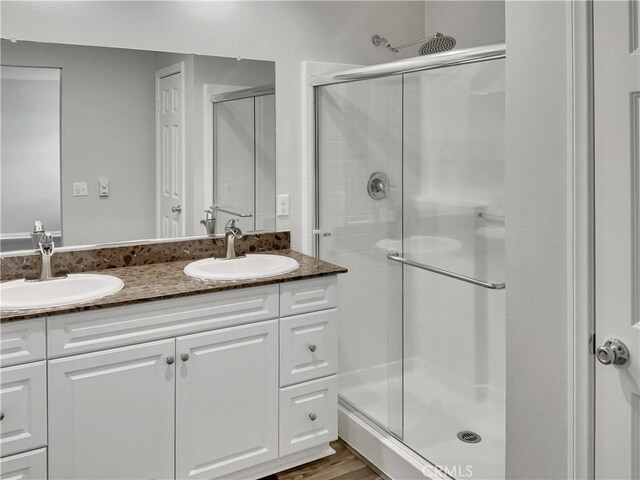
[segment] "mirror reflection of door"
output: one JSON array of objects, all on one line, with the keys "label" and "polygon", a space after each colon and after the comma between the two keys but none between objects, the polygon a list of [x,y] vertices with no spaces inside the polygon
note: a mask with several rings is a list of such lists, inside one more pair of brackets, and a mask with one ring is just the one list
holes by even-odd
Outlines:
[{"label": "mirror reflection of door", "polygon": [[240,218],[239,227],[246,231],[275,229],[275,134],[275,97],[272,87],[261,88],[251,89],[228,93],[213,97],[213,154],[214,158],[213,203],[230,211],[236,212],[237,215],[221,212],[217,212],[216,233],[223,233],[225,223],[232,218]]},{"label": "mirror reflection of door", "polygon": [[185,235],[184,206],[185,202],[184,189],[185,166],[184,161],[184,130],[185,126],[184,95],[184,62],[156,71],[156,180],[156,237],[161,238],[175,238]]},{"label": "mirror reflection of door", "polygon": [[0,252],[33,248],[30,235],[36,220],[40,220],[53,235],[56,246],[62,244],[61,194],[60,183],[61,172],[60,155],[60,122],[61,72],[60,68],[49,68],[2,66],[0,70],[1,84],[1,126],[0,201]]}]

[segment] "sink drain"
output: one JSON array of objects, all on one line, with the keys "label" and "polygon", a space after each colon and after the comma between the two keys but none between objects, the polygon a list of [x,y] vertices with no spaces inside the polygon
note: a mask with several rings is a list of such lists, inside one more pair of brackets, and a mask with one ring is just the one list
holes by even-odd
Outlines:
[{"label": "sink drain", "polygon": [[462,431],[457,434],[458,439],[466,443],[479,443],[481,440],[481,436],[478,434],[474,432],[470,431]]}]

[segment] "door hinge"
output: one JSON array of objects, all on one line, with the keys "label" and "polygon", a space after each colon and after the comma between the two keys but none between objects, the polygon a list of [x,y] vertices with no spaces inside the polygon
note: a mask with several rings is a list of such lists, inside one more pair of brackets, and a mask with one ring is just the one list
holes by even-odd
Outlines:
[{"label": "door hinge", "polygon": [[589,353],[593,355],[595,355],[595,351],[596,335],[595,333],[592,333],[589,338],[588,347]]}]

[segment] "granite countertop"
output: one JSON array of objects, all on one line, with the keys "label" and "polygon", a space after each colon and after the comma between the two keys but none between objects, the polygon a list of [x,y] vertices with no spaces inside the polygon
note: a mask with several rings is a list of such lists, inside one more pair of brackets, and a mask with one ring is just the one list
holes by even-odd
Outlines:
[{"label": "granite countertop", "polygon": [[193,278],[184,274],[183,269],[191,260],[160,263],[111,269],[85,273],[95,273],[116,276],[124,282],[124,286],[119,292],[93,301],[67,306],[15,311],[0,311],[0,319],[2,323],[11,321],[115,307],[156,300],[174,298],[205,293],[260,286],[346,273],[346,269],[292,250],[279,250],[259,253],[281,255],[293,258],[301,264],[296,271],[277,276],[258,279],[223,281],[210,281]]}]

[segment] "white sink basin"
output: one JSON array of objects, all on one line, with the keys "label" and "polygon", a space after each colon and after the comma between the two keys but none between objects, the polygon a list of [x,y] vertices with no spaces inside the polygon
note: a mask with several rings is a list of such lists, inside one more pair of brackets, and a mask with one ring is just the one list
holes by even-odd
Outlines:
[{"label": "white sink basin", "polygon": [[279,255],[250,254],[245,257],[229,260],[212,258],[195,261],[187,265],[184,270],[185,274],[189,276],[206,280],[240,280],[260,278],[275,276],[291,272],[295,270],[299,267],[299,263],[294,259]]},{"label": "white sink basin", "polygon": [[97,299],[114,293],[122,289],[124,283],[118,278],[110,275],[88,274],[70,274],[67,278],[37,282],[28,282],[24,280],[12,281],[0,284],[0,304],[2,310],[20,310],[72,305]]}]

